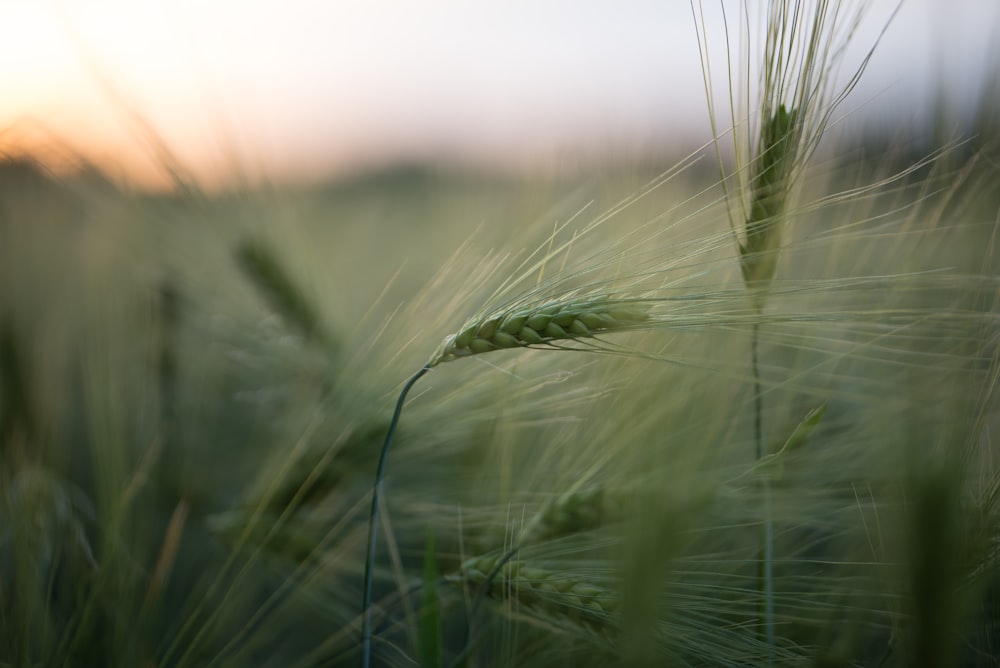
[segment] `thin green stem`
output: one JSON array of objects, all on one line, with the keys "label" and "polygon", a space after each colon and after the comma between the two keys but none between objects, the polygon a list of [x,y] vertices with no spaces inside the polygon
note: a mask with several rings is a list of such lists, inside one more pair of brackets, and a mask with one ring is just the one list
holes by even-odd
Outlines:
[{"label": "thin green stem", "polygon": [[412,377],[407,382],[400,393],[378,461],[369,520],[367,548],[365,567],[362,610],[363,614],[362,639],[362,668],[369,668],[371,661],[371,642],[372,631],[371,608],[373,592],[374,563],[381,496],[387,458],[406,396],[412,387],[431,367],[425,365]]},{"label": "thin green stem", "polygon": [[[775,641],[773,579],[773,528],[771,514],[771,497],[770,480],[766,477],[762,480],[763,510],[764,519],[761,529],[761,558],[758,563],[758,576],[765,638],[768,648],[768,665],[773,665]],[[763,401],[758,361],[759,331],[759,323],[754,323],[752,333],[752,371],[754,382],[754,434],[756,459],[759,463],[765,455],[762,423]]]},{"label": "thin green stem", "polygon": [[759,334],[759,322],[754,322],[752,329],[752,349],[751,353],[752,361],[752,373],[754,381],[754,424],[755,456],[758,461],[762,459],[765,453],[764,450],[762,428],[762,397],[758,358]]}]

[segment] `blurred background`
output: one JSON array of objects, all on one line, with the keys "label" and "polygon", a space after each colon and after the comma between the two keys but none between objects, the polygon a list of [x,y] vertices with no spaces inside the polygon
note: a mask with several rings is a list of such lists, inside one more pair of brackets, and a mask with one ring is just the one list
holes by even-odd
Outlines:
[{"label": "blurred background", "polygon": [[[760,329],[763,395],[751,389],[758,331],[713,316],[745,308],[743,282],[715,153],[672,174],[670,166],[711,140],[701,49],[708,50],[719,129],[728,128],[728,61],[739,61],[739,11],[765,8],[758,0],[600,2],[593,0],[264,1],[0,0],[0,666],[357,666],[368,507],[376,461],[402,381],[508,281],[537,298],[586,278],[597,294],[619,275],[650,278],[686,318],[704,303],[704,325],[617,335],[633,357],[499,352],[434,370],[409,399],[392,452],[376,571],[376,665],[457,665],[476,630],[474,666],[747,665],[995,666],[1000,639],[1000,454],[992,434],[1000,430],[1000,282],[997,278],[1000,3],[995,0],[907,0],[902,4],[853,94],[837,109],[788,225],[770,309],[795,318]],[[474,588],[465,557],[496,559],[520,531],[543,521],[559,528],[522,552],[540,584],[576,582],[585,588],[537,598],[557,615],[530,617],[532,604],[467,606]],[[759,528],[772,511],[764,475],[774,477],[778,647],[760,639]],[[844,58],[837,89],[850,79],[898,5],[876,0]],[[440,633],[417,634],[412,609],[433,622],[434,566],[441,576]],[[517,266],[535,250],[565,243],[536,273]],[[766,464],[753,458],[761,436],[773,452]],[[632,661],[648,647],[656,662]]]},{"label": "blurred background", "polygon": [[[165,162],[184,170],[202,186],[212,188],[238,183],[323,181],[400,164],[428,164],[547,174],[570,172],[607,160],[654,160],[688,153],[711,137],[691,4],[644,0],[628,3],[558,0],[495,3],[436,0],[417,3],[295,0],[139,2],[119,0],[49,2],[2,0],[0,8],[0,156],[32,156],[59,171],[85,161],[130,184],[159,189],[167,185]],[[993,0],[903,1],[854,97],[839,112],[853,132],[923,134],[931,127],[966,135],[995,73],[1000,8]],[[726,99],[724,8],[733,27],[741,4],[728,0],[703,7],[718,99]],[[846,79],[897,6],[897,0],[874,0],[870,15],[845,62]]]}]

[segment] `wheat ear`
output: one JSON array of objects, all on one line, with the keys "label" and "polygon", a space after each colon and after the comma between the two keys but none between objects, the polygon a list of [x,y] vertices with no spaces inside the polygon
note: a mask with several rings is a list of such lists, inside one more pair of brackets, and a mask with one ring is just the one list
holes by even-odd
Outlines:
[{"label": "wheat ear", "polygon": [[606,645],[612,644],[615,633],[614,620],[618,612],[618,599],[612,591],[586,582],[573,575],[526,565],[521,561],[514,560],[504,561],[505,554],[491,554],[471,558],[463,563],[459,572],[445,578],[454,584],[481,587],[488,596],[515,602],[520,611],[549,622],[567,631],[574,632]]},{"label": "wheat ear", "polygon": [[[791,174],[797,154],[796,125],[797,110],[787,111],[785,105],[780,105],[761,130],[759,153],[754,168],[752,196],[750,212],[745,225],[745,241],[739,244],[741,272],[748,288],[766,288],[774,277],[781,240],[781,222],[787,198],[791,189]],[[757,296],[754,303],[758,311],[762,309],[762,297]]]},{"label": "wheat ear", "polygon": [[550,344],[559,341],[592,338],[602,333],[638,327],[649,318],[641,301],[630,299],[614,299],[607,296],[585,299],[570,299],[549,302],[533,307],[517,307],[469,322],[458,332],[447,337],[435,352],[427,366],[432,367],[442,362],[497,350]]},{"label": "wheat ear", "polygon": [[547,502],[533,518],[526,523],[520,534],[520,546],[534,544],[598,528],[620,520],[625,516],[622,495],[615,491],[599,487],[585,490],[568,492]]},{"label": "wheat ear", "polygon": [[260,241],[248,239],[241,243],[236,252],[237,261],[244,274],[265,300],[282,318],[286,325],[297,330],[306,340],[319,343],[328,350],[336,348],[336,342],[323,325],[318,310],[305,293],[295,282],[282,264],[272,248]]}]

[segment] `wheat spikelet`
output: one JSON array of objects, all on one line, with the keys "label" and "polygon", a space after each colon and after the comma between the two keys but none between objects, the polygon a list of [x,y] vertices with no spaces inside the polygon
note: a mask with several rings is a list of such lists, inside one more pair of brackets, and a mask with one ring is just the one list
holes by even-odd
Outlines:
[{"label": "wheat spikelet", "polygon": [[520,546],[533,544],[597,528],[619,520],[624,516],[622,499],[620,495],[601,487],[596,487],[588,490],[568,492],[550,501],[527,523],[521,533]]},{"label": "wheat spikelet", "polygon": [[753,168],[753,187],[751,209],[745,225],[745,241],[739,245],[741,270],[747,286],[751,288],[768,286],[775,273],[778,252],[781,242],[781,222],[787,198],[791,189],[791,174],[798,153],[796,125],[797,110],[786,111],[785,105],[780,105],[768,122],[762,125],[759,152]]},{"label": "wheat spikelet", "polygon": [[605,332],[634,328],[647,321],[648,315],[642,303],[633,299],[616,299],[608,297],[596,297],[587,299],[568,299],[547,302],[533,307],[515,308],[468,322],[459,333],[448,336],[427,363],[430,368],[442,362],[496,350],[546,344],[556,341],[590,338]]},{"label": "wheat spikelet", "polygon": [[577,575],[528,566],[521,561],[514,560],[503,562],[504,556],[501,552],[472,558],[463,563],[459,572],[445,579],[455,584],[486,588],[486,593],[492,597],[516,602],[519,613],[528,614],[553,624],[569,632],[576,632],[609,645],[616,634],[615,620],[618,613],[618,597],[610,590],[580,580]]}]

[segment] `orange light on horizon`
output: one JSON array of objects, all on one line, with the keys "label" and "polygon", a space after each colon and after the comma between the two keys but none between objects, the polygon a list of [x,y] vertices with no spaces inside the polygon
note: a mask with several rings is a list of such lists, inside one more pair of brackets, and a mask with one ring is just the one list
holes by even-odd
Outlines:
[{"label": "orange light on horizon", "polygon": [[[590,6],[561,2],[541,9],[528,2],[515,14],[440,1],[405,7],[385,0],[364,4],[334,3],[320,7],[295,2],[296,13],[277,2],[152,3],[108,0],[68,4],[15,2],[0,7],[0,88],[8,92],[0,100],[0,155],[33,155],[59,170],[85,161],[147,187],[165,185],[163,149],[201,183],[291,175],[323,175],[394,162],[485,155],[485,160],[518,165],[531,153],[576,150],[573,145],[615,141],[594,126],[623,115],[602,106],[635,107],[635,102],[620,99],[634,89],[645,100],[641,72],[594,49],[607,26]],[[659,28],[645,28],[645,39],[621,46],[631,59],[662,59]],[[634,145],[656,144],[649,118],[634,123]],[[547,30],[564,30],[586,44],[550,41]],[[646,22],[625,16],[627,29]],[[540,25],[521,24],[525,18],[541,20]],[[610,73],[612,86],[599,81]]]},{"label": "orange light on horizon", "polygon": [[[316,3],[303,0],[216,1],[83,0],[76,2],[9,0],[0,4],[0,156],[32,155],[58,170],[86,162],[143,187],[169,186],[168,168],[178,167],[203,185],[274,179],[314,178],[396,162],[454,160],[516,168],[558,160],[558,156],[648,156],[667,149],[688,150],[708,140],[709,130],[698,50],[688,4],[645,0],[625,6],[576,0],[514,0],[508,3],[466,3],[444,0],[404,3],[388,0]],[[985,78],[983,56],[999,11],[990,0],[955,0],[943,22],[935,0],[914,0],[905,4],[855,94],[862,109],[874,99],[912,115],[927,114],[936,80],[964,85],[955,95],[970,97]],[[872,21],[857,46],[866,48],[897,0],[875,0]],[[956,64],[935,65],[948,55],[960,54],[960,76],[945,76]],[[712,47],[725,50],[722,25]]]},{"label": "orange light on horizon", "polygon": [[57,172],[73,169],[82,164],[92,164],[113,174],[117,165],[129,170],[130,178],[143,185],[156,185],[159,177],[144,151],[129,134],[106,91],[102,90],[89,66],[97,62],[97,53],[89,63],[84,50],[88,41],[81,31],[83,26],[56,6],[30,2],[13,2],[0,5],[0,102],[0,155],[11,157],[32,157]]}]

